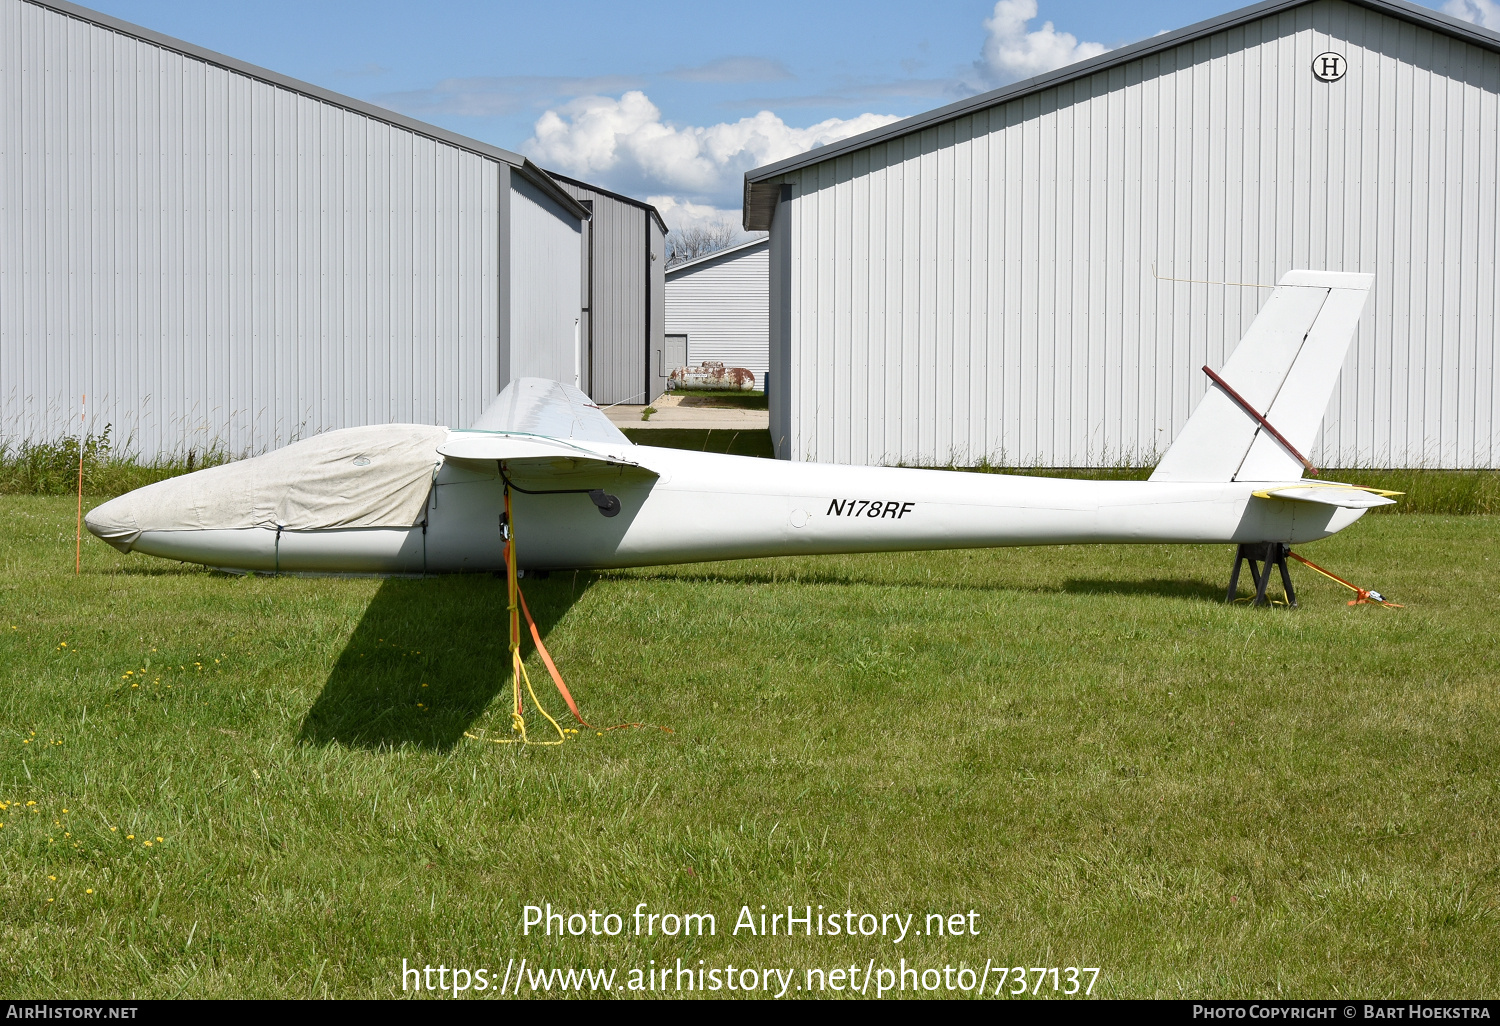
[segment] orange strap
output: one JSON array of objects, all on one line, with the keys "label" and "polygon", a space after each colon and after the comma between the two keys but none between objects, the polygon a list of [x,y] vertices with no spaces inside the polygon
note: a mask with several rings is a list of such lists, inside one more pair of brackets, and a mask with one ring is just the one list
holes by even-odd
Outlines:
[{"label": "orange strap", "polygon": [[1388,608],[1404,608],[1404,606],[1374,597],[1373,590],[1363,589],[1334,574],[1293,552],[1287,551],[1289,556],[1326,577],[1348,588],[1356,593],[1356,598],[1348,602],[1347,605],[1366,604],[1379,604]]},{"label": "orange strap", "polygon": [[529,611],[523,594],[517,585],[517,594],[534,642],[558,690],[576,719],[585,726],[593,728],[582,717],[580,711],[563,680],[550,654],[543,643],[538,629]]}]

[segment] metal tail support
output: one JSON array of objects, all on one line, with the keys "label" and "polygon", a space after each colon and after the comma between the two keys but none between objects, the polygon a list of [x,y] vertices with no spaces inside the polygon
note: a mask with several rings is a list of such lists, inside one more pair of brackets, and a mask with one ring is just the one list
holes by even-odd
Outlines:
[{"label": "metal tail support", "polygon": [[1290,551],[1289,545],[1279,542],[1263,542],[1238,545],[1225,602],[1235,602],[1242,563],[1248,564],[1255,590],[1253,605],[1266,605],[1270,603],[1266,593],[1273,566],[1279,568],[1287,606],[1297,608],[1297,601],[1287,562]]}]

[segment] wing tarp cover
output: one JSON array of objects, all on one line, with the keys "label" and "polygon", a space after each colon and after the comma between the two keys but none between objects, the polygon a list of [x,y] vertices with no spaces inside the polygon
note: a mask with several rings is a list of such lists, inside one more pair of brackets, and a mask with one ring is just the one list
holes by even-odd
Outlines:
[{"label": "wing tarp cover", "polygon": [[576,388],[548,379],[529,377],[517,379],[505,388],[472,426],[471,430],[536,435],[564,441],[630,445],[629,440],[586,395]]},{"label": "wing tarp cover", "polygon": [[257,457],[195,472],[138,489],[95,508],[86,517],[91,532],[126,552],[143,531],[166,531],[260,528],[299,530],[374,527],[411,527],[420,522],[436,467],[443,461],[437,450],[448,434],[446,427],[400,424],[345,429],[328,432]]}]

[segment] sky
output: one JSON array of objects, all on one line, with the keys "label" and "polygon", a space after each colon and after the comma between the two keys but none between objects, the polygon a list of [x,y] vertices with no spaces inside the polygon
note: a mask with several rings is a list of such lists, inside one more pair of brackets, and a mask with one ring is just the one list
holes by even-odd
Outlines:
[{"label": "sky", "polygon": [[[712,2],[498,2],[494,0],[242,0],[232,3],[197,0],[84,0],[96,10],[245,61],[412,116],[528,156],[543,167],[656,203],[670,227],[723,219],[737,224],[745,170],[1241,7],[1246,0],[1136,0],[948,0],[941,2],[762,0],[752,5]],[[1432,0],[1430,7],[1500,31],[1500,0]]]}]

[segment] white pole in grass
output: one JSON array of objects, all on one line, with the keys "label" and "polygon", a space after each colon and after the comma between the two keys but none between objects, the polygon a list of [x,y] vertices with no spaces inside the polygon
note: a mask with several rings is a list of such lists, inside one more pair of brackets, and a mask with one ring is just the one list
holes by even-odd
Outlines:
[{"label": "white pole in grass", "polygon": [[82,514],[83,481],[84,433],[86,423],[84,409],[86,402],[86,394],[81,396],[80,415],[79,462],[77,512],[77,523],[75,541],[75,577],[81,573],[81,536]]}]

